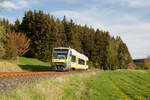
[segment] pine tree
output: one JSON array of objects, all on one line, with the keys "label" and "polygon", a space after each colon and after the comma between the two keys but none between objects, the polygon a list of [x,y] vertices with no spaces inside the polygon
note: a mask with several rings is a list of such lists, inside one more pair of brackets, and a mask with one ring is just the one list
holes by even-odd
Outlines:
[{"label": "pine tree", "polygon": [[15,22],[13,29],[15,32],[19,32],[20,30],[20,22],[18,18]]},{"label": "pine tree", "polygon": [[4,56],[6,52],[5,53],[6,50],[5,45],[6,39],[7,41],[8,34],[7,34],[4,26],[0,26],[0,59],[4,57],[2,56]]},{"label": "pine tree", "polygon": [[127,69],[128,68],[128,64],[132,63],[132,59],[127,47],[125,43],[124,44],[120,37],[116,40],[120,41],[120,42],[118,50],[118,54],[119,64],[119,68],[122,69]]}]

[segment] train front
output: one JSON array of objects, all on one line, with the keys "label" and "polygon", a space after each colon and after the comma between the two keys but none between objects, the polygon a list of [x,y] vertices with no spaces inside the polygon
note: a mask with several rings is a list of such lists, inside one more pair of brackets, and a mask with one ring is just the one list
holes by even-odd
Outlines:
[{"label": "train front", "polygon": [[68,63],[68,58],[67,60],[68,57],[69,49],[65,48],[54,48],[53,50],[52,63],[52,67],[56,69],[54,70],[60,71],[64,71],[68,69],[68,66],[67,68],[68,65],[67,66]]}]

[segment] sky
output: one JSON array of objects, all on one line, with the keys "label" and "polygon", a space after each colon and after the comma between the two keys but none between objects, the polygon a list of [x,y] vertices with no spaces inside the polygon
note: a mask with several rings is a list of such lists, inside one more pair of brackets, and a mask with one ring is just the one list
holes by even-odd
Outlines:
[{"label": "sky", "polygon": [[149,54],[150,56],[150,10],[149,12],[150,6],[150,0],[4,0],[4,1],[0,3],[0,7],[4,9],[0,12],[0,18],[8,18],[11,23],[15,23],[14,22],[17,18],[21,21],[24,15],[24,12],[30,10],[35,10],[33,9],[45,11],[43,12],[46,13],[50,13],[48,14],[53,15],[57,18],[58,18],[62,19],[64,15],[66,16],[68,20],[73,19],[76,24],[78,24],[92,26],[95,30],[98,28],[105,31],[109,31],[112,36],[120,36],[122,39],[126,44],[127,45],[133,59],[135,59],[146,58]]}]

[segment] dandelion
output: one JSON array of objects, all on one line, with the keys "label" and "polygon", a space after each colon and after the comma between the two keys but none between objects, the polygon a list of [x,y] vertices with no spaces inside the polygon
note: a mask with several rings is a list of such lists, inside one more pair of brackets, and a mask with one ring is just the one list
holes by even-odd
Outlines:
[{"label": "dandelion", "polygon": [[149,72],[142,70],[140,71],[138,71],[144,74],[147,74]]}]

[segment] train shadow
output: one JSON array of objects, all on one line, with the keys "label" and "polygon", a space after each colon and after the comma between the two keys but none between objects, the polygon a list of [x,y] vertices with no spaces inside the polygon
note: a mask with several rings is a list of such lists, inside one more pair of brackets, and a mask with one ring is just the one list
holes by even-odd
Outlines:
[{"label": "train shadow", "polygon": [[46,71],[55,71],[52,67],[48,66],[44,66],[36,65],[19,65],[19,66],[21,69],[33,72],[37,72]]}]

